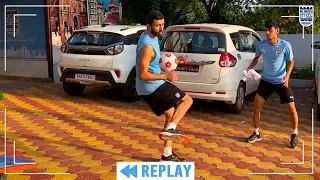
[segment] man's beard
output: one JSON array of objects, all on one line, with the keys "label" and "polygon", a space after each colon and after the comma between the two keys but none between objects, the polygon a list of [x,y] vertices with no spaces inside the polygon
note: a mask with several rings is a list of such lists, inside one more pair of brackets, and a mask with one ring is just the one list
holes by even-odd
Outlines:
[{"label": "man's beard", "polygon": [[159,38],[163,37],[162,36],[162,33],[154,31],[151,27],[151,34]]}]

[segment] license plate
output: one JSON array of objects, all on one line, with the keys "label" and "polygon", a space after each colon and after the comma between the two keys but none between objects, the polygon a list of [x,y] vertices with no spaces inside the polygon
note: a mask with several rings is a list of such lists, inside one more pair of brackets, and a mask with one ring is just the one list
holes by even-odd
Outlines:
[{"label": "license plate", "polygon": [[193,72],[199,72],[199,66],[197,65],[189,65],[179,64],[177,68],[176,67],[176,71]]},{"label": "license plate", "polygon": [[95,80],[96,76],[94,75],[80,74],[75,74],[75,79],[91,80]]}]

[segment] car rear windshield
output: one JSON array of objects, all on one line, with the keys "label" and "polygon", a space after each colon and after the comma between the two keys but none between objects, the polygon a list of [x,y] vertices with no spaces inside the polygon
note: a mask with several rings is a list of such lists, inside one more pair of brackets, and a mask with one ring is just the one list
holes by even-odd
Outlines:
[{"label": "car rear windshield", "polygon": [[123,36],[118,34],[103,32],[77,32],[69,39],[68,44],[73,45],[81,45],[104,46],[108,46],[114,44],[123,42]]},{"label": "car rear windshield", "polygon": [[163,42],[161,47],[161,51],[171,52],[184,53],[189,53],[212,54],[220,54],[225,52],[226,50],[226,39],[224,33],[214,32],[192,31],[180,31],[178,32],[171,32],[167,34],[166,38],[163,39]]}]

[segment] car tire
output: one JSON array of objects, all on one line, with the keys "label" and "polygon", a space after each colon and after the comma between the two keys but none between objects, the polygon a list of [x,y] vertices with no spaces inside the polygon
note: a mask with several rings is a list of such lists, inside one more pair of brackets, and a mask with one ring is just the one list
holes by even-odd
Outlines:
[{"label": "car tire", "polygon": [[136,72],[135,68],[133,68],[130,73],[125,84],[122,87],[122,96],[125,100],[130,101],[136,101],[140,100],[140,96],[137,94],[136,87]]},{"label": "car tire", "polygon": [[73,96],[78,96],[82,94],[85,89],[86,85],[82,84],[75,83],[63,82],[63,87],[65,92],[70,95]]},{"label": "car tire", "polygon": [[244,107],[245,93],[246,87],[245,89],[245,84],[242,82],[240,82],[239,87],[238,85],[236,100],[235,104],[230,104],[229,107],[229,111],[233,114],[240,114],[242,111]]}]

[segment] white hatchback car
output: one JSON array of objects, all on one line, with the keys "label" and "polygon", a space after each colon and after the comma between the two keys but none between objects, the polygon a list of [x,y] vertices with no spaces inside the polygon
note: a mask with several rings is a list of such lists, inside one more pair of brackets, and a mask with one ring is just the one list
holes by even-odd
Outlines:
[{"label": "white hatchback car", "polygon": [[[183,55],[187,55],[189,59],[194,63],[187,65],[180,64],[177,69],[178,79],[175,83],[179,88],[194,98],[210,100],[224,101],[229,104],[231,113],[239,114],[243,109],[245,96],[249,95],[257,90],[260,80],[243,81],[243,71],[247,69],[255,56],[255,45],[257,41],[261,41],[260,36],[253,30],[244,26],[221,24],[189,24],[185,25],[177,25],[171,26],[166,29],[166,34],[161,43],[161,49],[162,53],[167,52],[171,52],[177,56]],[[260,61],[254,69],[258,72],[262,68]]]},{"label": "white hatchback car", "polygon": [[63,83],[63,87],[66,93],[70,95],[81,95],[85,89],[86,85],[95,84],[107,86],[121,86],[121,90],[122,94],[126,99],[135,101],[140,99],[135,90],[135,82],[136,74],[135,70],[136,56],[136,47],[139,39],[142,32],[146,30],[146,26],[138,25],[98,25],[94,26],[89,26],[75,32],[61,47],[61,53],[60,57],[59,70],[60,79]]}]

